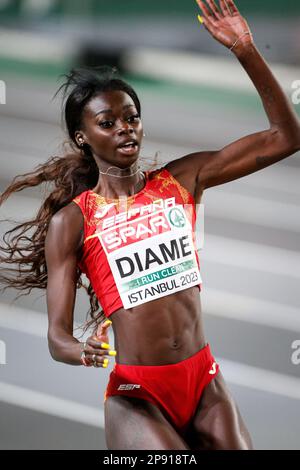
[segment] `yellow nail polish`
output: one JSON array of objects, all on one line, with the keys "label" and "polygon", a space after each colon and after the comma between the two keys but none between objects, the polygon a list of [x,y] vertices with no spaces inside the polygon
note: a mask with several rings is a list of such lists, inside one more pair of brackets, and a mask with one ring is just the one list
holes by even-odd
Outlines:
[{"label": "yellow nail polish", "polygon": [[104,342],[102,343],[101,344],[101,348],[104,349],[110,349],[110,345]]},{"label": "yellow nail polish", "polygon": [[116,356],[117,352],[114,350],[112,350],[108,352],[108,355],[112,356]]},{"label": "yellow nail polish", "polygon": [[107,363],[103,363],[103,367],[102,365],[103,368],[107,368],[108,364]]},{"label": "yellow nail polish", "polygon": [[113,323],[109,320],[106,320],[103,325],[103,326],[107,326],[112,324]]},{"label": "yellow nail polish", "polygon": [[103,361],[104,364],[108,364],[109,362],[109,361],[106,357]]},{"label": "yellow nail polish", "polygon": [[203,17],[200,15],[198,15],[198,19],[201,24],[203,24],[204,20],[203,22]]}]

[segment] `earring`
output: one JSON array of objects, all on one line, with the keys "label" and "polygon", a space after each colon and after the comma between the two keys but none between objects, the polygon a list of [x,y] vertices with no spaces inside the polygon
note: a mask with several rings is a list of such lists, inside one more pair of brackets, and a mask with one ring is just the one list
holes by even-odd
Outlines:
[{"label": "earring", "polygon": [[143,134],[144,138],[146,135],[144,132]]}]

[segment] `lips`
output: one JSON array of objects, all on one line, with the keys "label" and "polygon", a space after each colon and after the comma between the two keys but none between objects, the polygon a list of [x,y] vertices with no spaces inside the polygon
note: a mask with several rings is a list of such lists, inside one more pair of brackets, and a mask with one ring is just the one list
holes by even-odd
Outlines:
[{"label": "lips", "polygon": [[131,144],[133,145],[131,146],[138,145],[138,142],[134,139],[127,139],[127,140],[122,142],[122,143],[119,144],[118,148],[129,147],[130,147],[130,143]]},{"label": "lips", "polygon": [[118,147],[118,152],[124,155],[133,155],[138,152],[138,150],[139,148],[137,143],[133,145],[130,145]]}]

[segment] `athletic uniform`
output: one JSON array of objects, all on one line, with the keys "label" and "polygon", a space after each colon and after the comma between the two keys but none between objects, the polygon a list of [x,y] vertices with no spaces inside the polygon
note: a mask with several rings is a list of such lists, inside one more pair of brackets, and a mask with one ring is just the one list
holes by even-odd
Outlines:
[{"label": "athletic uniform", "polygon": [[[81,256],[78,264],[82,272],[86,274],[107,318],[119,308],[131,309],[136,306],[196,285],[200,291],[202,284],[198,254],[196,249],[195,236],[196,209],[193,197],[165,167],[155,170],[146,172],[146,186],[133,196],[116,199],[105,198],[88,189],[72,200],[80,207],[84,217],[84,242]],[[203,349],[193,356],[176,364],[157,366],[143,366],[115,364],[111,373],[104,399],[111,395],[125,395],[143,398],[156,404],[173,422],[174,426],[183,429],[186,423],[190,419],[204,387],[219,371],[208,344]]]}]

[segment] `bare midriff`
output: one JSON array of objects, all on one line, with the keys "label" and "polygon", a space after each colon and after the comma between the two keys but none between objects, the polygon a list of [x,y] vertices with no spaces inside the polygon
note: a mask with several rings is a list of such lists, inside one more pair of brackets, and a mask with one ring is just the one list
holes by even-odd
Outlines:
[{"label": "bare midriff", "polygon": [[135,365],[160,365],[176,363],[190,357],[201,349],[207,344],[204,335],[199,288],[196,286],[143,304],[130,309],[120,309],[114,312],[111,317],[115,340],[115,347],[117,351],[116,362],[120,364]]}]

